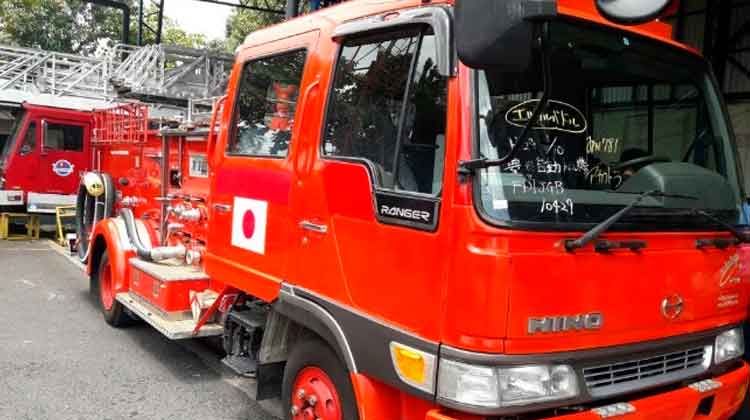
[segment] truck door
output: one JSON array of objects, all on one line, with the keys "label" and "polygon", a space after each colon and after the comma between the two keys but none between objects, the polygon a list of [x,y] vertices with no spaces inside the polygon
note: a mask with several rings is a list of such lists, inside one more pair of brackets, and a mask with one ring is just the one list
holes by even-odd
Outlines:
[{"label": "truck door", "polygon": [[308,60],[308,51],[314,47],[318,37],[318,32],[311,32],[274,43],[268,43],[241,52],[230,85],[224,120],[226,126],[213,153],[210,194],[211,228],[209,232],[205,266],[208,273],[213,277],[265,299],[275,297],[287,272],[287,259],[290,243],[290,190],[293,176],[292,167],[296,139],[299,135],[296,122],[301,117],[295,114]]},{"label": "truck door", "polygon": [[42,140],[39,163],[40,167],[39,182],[34,192],[67,195],[75,194],[79,181],[77,174],[86,169],[87,163],[90,127],[87,123],[50,119],[41,120],[42,131]]},{"label": "truck door", "polygon": [[[421,24],[362,36],[348,36],[343,40],[335,67],[322,129],[305,128],[324,135],[314,152],[319,158],[300,173],[294,201],[300,208],[295,225],[301,232],[300,253],[295,265],[299,268],[293,280],[301,286],[385,319],[400,320],[407,329],[435,328],[438,307],[421,308],[419,302],[439,302],[442,254],[446,248],[439,240],[447,235],[447,223],[439,218],[443,193],[443,165],[445,158],[448,78],[440,74],[437,55],[438,43],[432,29]],[[317,115],[308,108],[305,115]]]},{"label": "truck door", "polygon": [[33,114],[27,116],[17,132],[15,139],[10,139],[11,142],[15,141],[16,144],[9,145],[6,167],[4,173],[6,180],[5,189],[12,190],[21,190],[28,193],[30,186],[36,185],[39,172],[39,151],[40,137],[39,128],[40,122]]}]

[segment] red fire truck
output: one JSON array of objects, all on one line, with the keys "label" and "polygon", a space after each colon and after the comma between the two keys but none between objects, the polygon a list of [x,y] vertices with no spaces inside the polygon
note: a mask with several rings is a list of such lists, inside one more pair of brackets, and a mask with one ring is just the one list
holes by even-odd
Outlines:
[{"label": "red fire truck", "polygon": [[72,97],[54,97],[50,95],[28,95],[15,91],[2,91],[0,98],[0,207],[8,209],[23,208],[34,213],[54,213],[55,207],[74,204],[81,173],[90,169],[91,112],[94,108],[105,106],[106,102]]},{"label": "red fire truck", "polygon": [[149,101],[153,112],[160,117],[172,120],[186,117],[184,104],[200,103],[196,98],[212,96],[218,89],[223,93],[230,56],[220,53],[161,45],[140,47],[116,45],[96,58],[34,49],[0,45],[0,209],[21,208],[33,213],[54,213],[57,206],[74,204],[81,174],[91,168],[93,154],[90,146],[93,110],[115,102]]},{"label": "red fire truck", "polygon": [[250,34],[238,52],[226,96],[216,103],[209,127],[157,129],[137,105],[97,111],[94,124],[95,171],[85,175],[78,195],[79,219],[92,290],[108,323],[119,327],[141,319],[172,339],[221,336],[229,368],[257,379],[258,398],[281,396],[287,419],[355,420],[561,419],[637,418],[650,419],[727,419],[739,409],[748,385],[741,326],[748,314],[748,280],[739,271],[739,246],[748,240],[741,230],[743,190],[732,130],[710,67],[697,52],[671,40],[671,28],[658,20],[674,2],[615,0],[407,0],[393,2],[355,0]]}]

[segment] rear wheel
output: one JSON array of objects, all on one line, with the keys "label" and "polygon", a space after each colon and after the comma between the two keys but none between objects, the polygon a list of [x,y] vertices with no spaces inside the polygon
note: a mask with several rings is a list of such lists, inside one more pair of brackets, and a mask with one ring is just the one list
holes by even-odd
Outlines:
[{"label": "rear wheel", "polygon": [[282,391],[286,420],[305,420],[309,419],[330,420],[355,420],[359,418],[352,385],[347,369],[330,347],[322,341],[315,339],[296,344],[290,355],[285,370]]},{"label": "rear wheel", "polygon": [[126,311],[124,306],[115,299],[115,291],[113,283],[113,274],[108,255],[106,251],[102,257],[97,271],[92,277],[91,289],[98,297],[98,301],[105,320],[109,324],[115,327],[120,327],[131,324],[133,320]]}]

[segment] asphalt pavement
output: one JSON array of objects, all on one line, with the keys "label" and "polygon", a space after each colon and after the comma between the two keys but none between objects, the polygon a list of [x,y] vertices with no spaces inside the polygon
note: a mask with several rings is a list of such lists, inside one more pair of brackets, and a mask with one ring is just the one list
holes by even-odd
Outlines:
[{"label": "asphalt pavement", "polygon": [[278,414],[278,401],[258,403],[249,398],[254,385],[251,380],[238,377],[222,367],[214,346],[208,341],[169,341],[145,323],[119,330],[108,326],[88,293],[88,282],[81,270],[50,247],[48,241],[16,242],[0,241],[0,420],[87,419],[274,420],[268,411]]}]

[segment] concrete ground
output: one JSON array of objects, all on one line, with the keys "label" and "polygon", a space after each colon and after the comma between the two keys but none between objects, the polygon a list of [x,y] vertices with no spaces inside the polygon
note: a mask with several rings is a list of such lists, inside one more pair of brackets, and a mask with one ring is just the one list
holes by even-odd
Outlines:
[{"label": "concrete ground", "polygon": [[230,373],[222,367],[214,347],[205,341],[170,341],[145,324],[118,330],[107,325],[88,293],[88,282],[81,270],[52,249],[48,241],[26,242],[0,241],[0,420],[83,419],[273,420],[266,410],[279,414],[278,401],[264,402],[262,406],[250,398],[254,383]]}]

